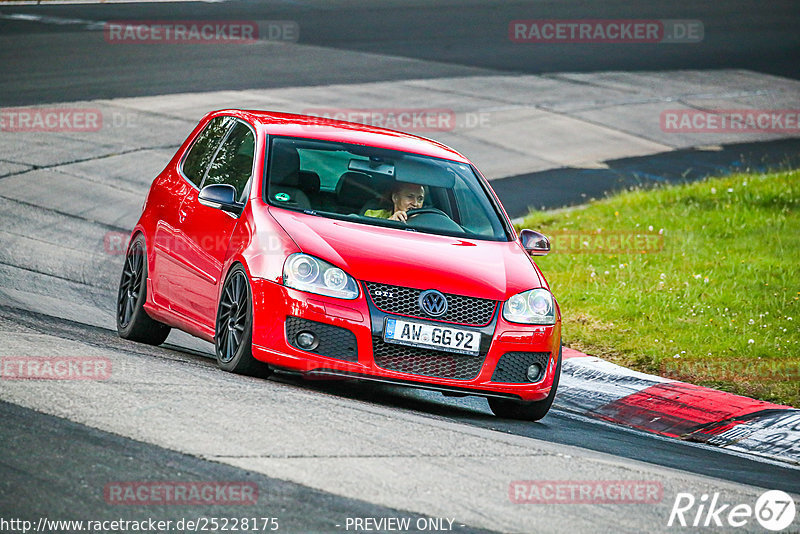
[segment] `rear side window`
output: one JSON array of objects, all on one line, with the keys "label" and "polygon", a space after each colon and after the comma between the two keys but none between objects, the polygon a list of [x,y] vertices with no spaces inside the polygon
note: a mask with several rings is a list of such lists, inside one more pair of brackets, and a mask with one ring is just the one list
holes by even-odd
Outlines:
[{"label": "rear side window", "polygon": [[213,184],[226,184],[231,185],[235,188],[240,202],[245,199],[247,192],[247,186],[251,176],[254,158],[255,144],[255,137],[253,132],[247,125],[237,120],[230,132],[218,149],[214,158],[208,169],[205,179],[202,183],[203,187]]},{"label": "rear side window", "polygon": [[199,188],[208,166],[212,159],[220,142],[230,127],[234,120],[232,117],[216,117],[210,121],[203,131],[198,136],[184,160],[182,168],[184,174],[193,184]]}]

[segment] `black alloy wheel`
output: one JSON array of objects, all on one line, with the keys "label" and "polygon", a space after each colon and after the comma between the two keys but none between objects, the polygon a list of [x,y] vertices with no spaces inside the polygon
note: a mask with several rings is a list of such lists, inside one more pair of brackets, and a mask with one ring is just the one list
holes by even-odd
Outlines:
[{"label": "black alloy wheel", "polygon": [[133,241],[127,251],[118,291],[116,320],[118,333],[122,338],[152,345],[160,345],[165,341],[172,328],[151,318],[143,308],[147,294],[147,279],[148,275],[146,247],[144,237],[140,234]]},{"label": "black alloy wheel", "polygon": [[252,294],[246,272],[241,265],[237,265],[230,272],[225,282],[220,299],[215,328],[215,346],[218,365],[223,370],[240,374],[259,376],[267,376],[271,372],[266,364],[255,359],[252,355]]}]

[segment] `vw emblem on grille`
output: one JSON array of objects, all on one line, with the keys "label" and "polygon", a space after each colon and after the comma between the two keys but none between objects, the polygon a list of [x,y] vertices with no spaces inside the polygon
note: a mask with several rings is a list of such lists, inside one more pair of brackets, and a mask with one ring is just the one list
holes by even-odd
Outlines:
[{"label": "vw emblem on grille", "polygon": [[426,290],[421,293],[419,297],[418,303],[423,312],[432,317],[439,317],[444,315],[447,311],[448,305],[446,297],[440,292],[436,290]]}]

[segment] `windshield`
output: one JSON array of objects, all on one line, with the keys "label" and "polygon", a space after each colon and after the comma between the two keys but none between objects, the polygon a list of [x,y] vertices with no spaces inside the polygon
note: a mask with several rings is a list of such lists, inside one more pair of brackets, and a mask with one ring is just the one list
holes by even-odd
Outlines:
[{"label": "windshield", "polygon": [[507,235],[499,214],[471,166],[463,163],[359,145],[313,140],[275,137],[271,139],[268,159],[267,192],[269,204],[321,216],[349,220],[365,224],[394,227],[444,235],[493,240],[508,240]]}]

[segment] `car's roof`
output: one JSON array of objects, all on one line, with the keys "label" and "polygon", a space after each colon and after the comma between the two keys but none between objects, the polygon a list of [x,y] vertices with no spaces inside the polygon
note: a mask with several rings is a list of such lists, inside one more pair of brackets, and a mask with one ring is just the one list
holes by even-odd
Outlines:
[{"label": "car's roof", "polygon": [[465,157],[456,151],[438,142],[418,136],[402,132],[361,124],[305,115],[254,110],[227,109],[214,112],[210,115],[228,114],[241,117],[262,128],[270,135],[316,139],[349,143],[403,151],[417,154],[469,163]]}]

